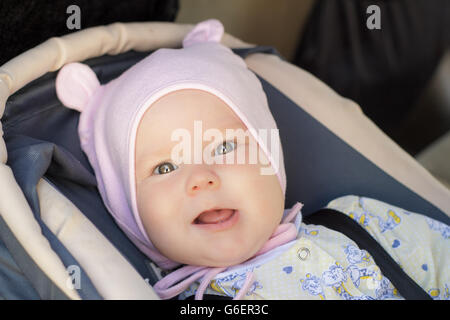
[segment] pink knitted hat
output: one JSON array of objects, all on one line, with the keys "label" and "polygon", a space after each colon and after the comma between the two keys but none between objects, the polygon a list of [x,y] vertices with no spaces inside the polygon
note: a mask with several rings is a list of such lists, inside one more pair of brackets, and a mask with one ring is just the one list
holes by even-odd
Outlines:
[{"label": "pink knitted hat", "polygon": [[82,63],[70,63],[61,69],[56,79],[56,88],[57,96],[65,106],[81,112],[78,129],[82,149],[86,154],[95,172],[99,191],[106,206],[120,227],[139,249],[163,269],[170,269],[180,264],[166,258],[153,246],[146,233],[137,210],[136,200],[134,159],[136,134],[140,120],[146,110],[159,98],[171,92],[182,89],[199,89],[212,93],[224,101],[244,123],[267,157],[279,180],[283,194],[286,189],[286,180],[281,143],[278,134],[274,140],[263,136],[260,132],[269,132],[277,127],[269,108],[266,96],[258,79],[247,67],[243,59],[236,55],[227,47],[220,44],[224,26],[217,20],[212,19],[199,23],[184,39],[182,49],[159,49],[107,84],[101,85],[91,68]]}]

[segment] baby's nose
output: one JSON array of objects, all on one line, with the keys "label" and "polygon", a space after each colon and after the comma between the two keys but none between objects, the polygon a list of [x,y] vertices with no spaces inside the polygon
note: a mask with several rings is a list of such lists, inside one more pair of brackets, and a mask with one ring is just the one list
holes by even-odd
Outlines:
[{"label": "baby's nose", "polygon": [[199,171],[193,172],[191,176],[188,181],[187,190],[190,195],[193,195],[202,190],[214,190],[220,188],[220,180],[218,176],[213,172],[209,170],[203,170]]}]

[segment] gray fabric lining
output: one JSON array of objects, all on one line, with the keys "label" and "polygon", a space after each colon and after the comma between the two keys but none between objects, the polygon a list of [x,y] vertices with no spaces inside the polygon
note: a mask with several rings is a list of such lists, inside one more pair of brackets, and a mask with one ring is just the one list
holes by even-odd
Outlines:
[{"label": "gray fabric lining", "polygon": [[0,295],[6,299],[24,299],[31,300],[40,299],[67,300],[68,298],[46,275],[36,264],[17,240],[0,215]]}]

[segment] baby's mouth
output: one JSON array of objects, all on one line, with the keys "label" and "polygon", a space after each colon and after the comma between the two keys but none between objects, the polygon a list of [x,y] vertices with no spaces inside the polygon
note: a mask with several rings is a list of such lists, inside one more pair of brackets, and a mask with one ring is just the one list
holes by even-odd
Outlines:
[{"label": "baby's mouth", "polygon": [[219,224],[224,222],[228,220],[233,217],[235,213],[235,209],[215,209],[211,210],[208,210],[201,213],[196,218],[193,223],[196,224]]}]

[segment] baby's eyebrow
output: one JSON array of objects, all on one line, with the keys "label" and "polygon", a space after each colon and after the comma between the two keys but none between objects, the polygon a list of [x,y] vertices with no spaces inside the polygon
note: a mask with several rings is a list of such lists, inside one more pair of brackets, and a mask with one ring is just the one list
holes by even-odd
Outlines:
[{"label": "baby's eyebrow", "polygon": [[[150,152],[146,152],[139,158],[137,162],[139,163],[141,161],[147,162],[149,159],[152,160],[159,158],[161,155],[166,154],[168,154],[166,153],[172,149],[167,147],[169,146],[167,145]],[[179,143],[179,141],[175,141],[172,143]]]}]

